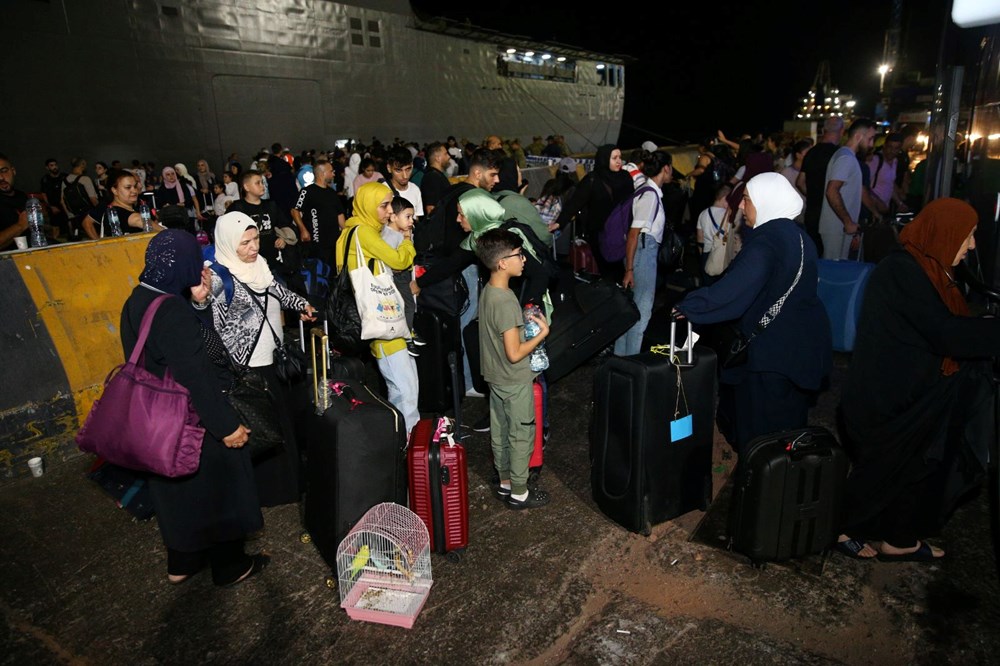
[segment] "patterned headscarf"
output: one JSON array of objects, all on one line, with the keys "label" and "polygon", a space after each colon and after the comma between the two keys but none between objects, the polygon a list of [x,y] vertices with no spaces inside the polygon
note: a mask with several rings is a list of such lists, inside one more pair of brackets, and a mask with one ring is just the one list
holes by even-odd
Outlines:
[{"label": "patterned headscarf", "polygon": [[[956,315],[969,316],[968,305],[963,294],[954,280],[952,265],[964,241],[979,223],[976,211],[967,203],[954,198],[941,198],[931,202],[904,228],[899,237],[900,243],[919,263],[950,312]],[[942,363],[942,375],[951,375],[959,369],[959,363],[947,356]]]},{"label": "patterned headscarf", "polygon": [[201,248],[194,236],[186,231],[175,229],[168,229],[158,233],[150,241],[145,252],[145,267],[139,278],[140,282],[168,294],[181,295],[187,290],[200,283],[203,263]]},{"label": "patterned headscarf", "polygon": [[471,232],[461,241],[460,248],[475,251],[477,239],[485,232],[499,227],[505,220],[506,212],[502,205],[483,189],[477,188],[467,191],[459,197],[459,203],[462,208],[463,214],[471,226]]}]

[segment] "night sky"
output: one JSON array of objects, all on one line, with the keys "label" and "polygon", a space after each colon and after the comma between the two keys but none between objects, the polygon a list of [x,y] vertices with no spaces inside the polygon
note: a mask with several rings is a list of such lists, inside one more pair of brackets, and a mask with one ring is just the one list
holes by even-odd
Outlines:
[{"label": "night sky", "polygon": [[[829,59],[833,84],[856,99],[858,115],[871,115],[876,104],[885,32],[890,23],[890,0],[850,1],[835,3],[782,0],[765,2],[723,3],[701,0],[679,3],[605,3],[600,14],[584,9],[589,3],[538,3],[498,1],[464,6],[426,0],[412,0],[413,9],[504,32],[634,58],[626,67],[625,113],[619,144],[630,147],[650,138],[660,144],[693,142],[721,128],[728,135],[781,130],[784,120],[792,118],[800,98],[810,89],[820,61]],[[934,77],[943,24],[950,11],[950,0],[903,1],[902,42],[904,68]],[[618,13],[613,7],[635,7]]]}]

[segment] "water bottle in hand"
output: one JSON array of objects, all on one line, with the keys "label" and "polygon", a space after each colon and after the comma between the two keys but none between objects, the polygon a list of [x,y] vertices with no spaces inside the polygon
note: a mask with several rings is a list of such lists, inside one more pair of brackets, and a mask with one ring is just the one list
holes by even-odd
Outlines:
[{"label": "water bottle in hand", "polygon": [[144,232],[149,232],[153,230],[152,225],[152,217],[150,208],[146,202],[142,201],[139,206],[139,211],[142,221],[142,228]]},{"label": "water bottle in hand", "polygon": [[[525,339],[528,340],[534,337],[540,333],[540,326],[531,317],[536,317],[540,318],[544,316],[540,308],[532,303],[528,303],[524,308],[523,312],[525,323]],[[545,347],[544,342],[534,349],[529,356],[529,366],[533,372],[540,372],[546,370],[549,366],[549,361]]]},{"label": "water bottle in hand", "polygon": [[120,221],[117,212],[113,206],[108,206],[106,218],[109,224],[112,237],[119,237],[123,235]]},{"label": "water bottle in hand", "polygon": [[30,247],[46,247],[48,244],[43,231],[44,217],[42,206],[39,198],[31,197],[26,201],[25,210],[27,218],[29,230],[29,241]]}]

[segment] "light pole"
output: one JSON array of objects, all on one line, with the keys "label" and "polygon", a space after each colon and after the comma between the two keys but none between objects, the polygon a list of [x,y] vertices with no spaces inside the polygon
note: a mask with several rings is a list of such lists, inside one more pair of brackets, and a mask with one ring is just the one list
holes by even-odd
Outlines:
[{"label": "light pole", "polygon": [[880,94],[884,94],[884,83],[886,74],[891,70],[888,64],[883,64],[878,67],[878,70],[877,70],[880,75]]}]

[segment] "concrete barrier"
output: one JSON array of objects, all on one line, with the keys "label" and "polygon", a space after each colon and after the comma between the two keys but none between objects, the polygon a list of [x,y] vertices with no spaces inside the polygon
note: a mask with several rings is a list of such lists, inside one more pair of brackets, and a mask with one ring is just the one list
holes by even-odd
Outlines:
[{"label": "concrete barrier", "polygon": [[99,397],[108,371],[123,362],[119,331],[120,308],[137,283],[143,266],[146,247],[153,234],[134,234],[125,237],[0,254],[0,334],[4,358],[0,364],[0,484],[28,474],[27,458],[38,455],[50,463],[75,455],[78,451],[72,439],[95,399]]}]

